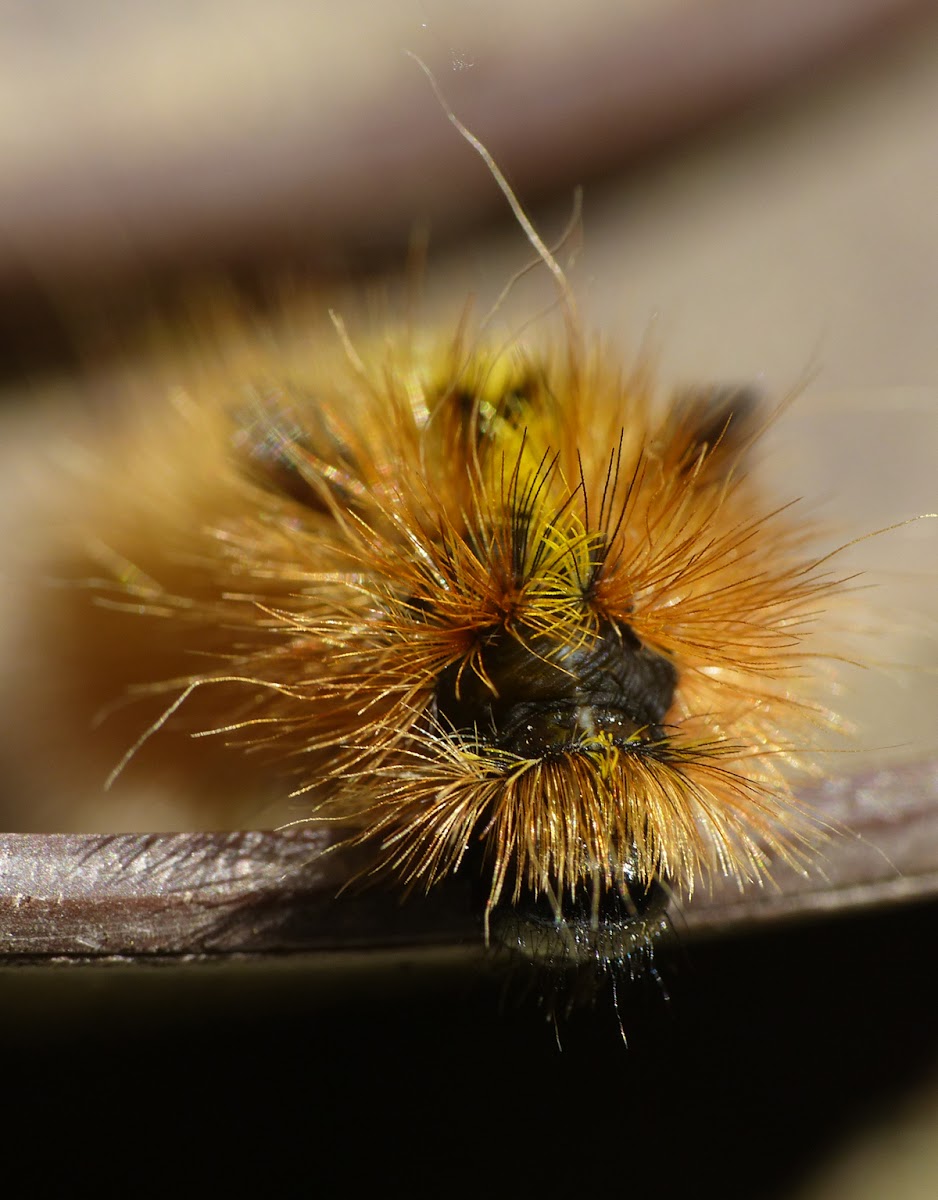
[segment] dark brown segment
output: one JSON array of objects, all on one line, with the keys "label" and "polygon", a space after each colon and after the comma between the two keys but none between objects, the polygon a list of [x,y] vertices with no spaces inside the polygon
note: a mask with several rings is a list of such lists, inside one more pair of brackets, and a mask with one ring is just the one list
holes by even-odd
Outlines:
[{"label": "dark brown segment", "polygon": [[707,450],[707,464],[721,469],[738,461],[742,457],[765,423],[765,405],[759,390],[747,385],[709,385],[682,389],[675,397],[671,417],[676,430],[681,430],[677,441],[686,443],[686,460],[691,467],[696,464],[702,451]]},{"label": "dark brown segment", "polygon": [[438,714],[448,724],[487,743],[528,755],[558,749],[577,741],[579,710],[592,709],[595,721],[624,739],[646,727],[653,738],[670,705],[678,675],[672,663],[642,644],[628,626],[605,623],[597,634],[572,645],[558,645],[542,635],[529,635],[525,640],[502,631],[489,638],[478,654],[482,674],[468,665],[450,668],[440,676],[436,696]]}]

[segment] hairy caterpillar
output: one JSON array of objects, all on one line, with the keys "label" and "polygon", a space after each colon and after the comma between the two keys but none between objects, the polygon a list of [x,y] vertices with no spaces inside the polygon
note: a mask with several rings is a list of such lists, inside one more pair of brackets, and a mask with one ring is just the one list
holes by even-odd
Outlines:
[{"label": "hairy caterpillar", "polygon": [[175,721],[244,746],[290,784],[312,818],[336,823],[351,840],[376,846],[375,868],[427,889],[459,869],[482,875],[481,906],[491,935],[532,955],[615,963],[656,934],[670,894],[686,895],[715,875],[756,883],[771,860],[805,864],[813,825],[791,796],[788,771],[830,717],[803,680],[823,655],[812,640],[813,625],[840,587],[802,520],[773,504],[747,474],[746,455],[761,426],[748,393],[711,387],[659,398],[646,370],[621,371],[582,331],[562,273],[509,194],[525,232],[560,283],[565,309],[562,343],[546,351],[481,339],[466,326],[433,341],[408,328],[383,341],[320,327],[309,341],[269,345],[180,372],[169,401],[113,453],[103,476],[86,479],[99,507],[88,516],[86,545],[113,576],[94,584],[97,602],[133,611],[117,653],[131,660],[173,640],[199,668],[150,676],[162,712],[131,751]]}]

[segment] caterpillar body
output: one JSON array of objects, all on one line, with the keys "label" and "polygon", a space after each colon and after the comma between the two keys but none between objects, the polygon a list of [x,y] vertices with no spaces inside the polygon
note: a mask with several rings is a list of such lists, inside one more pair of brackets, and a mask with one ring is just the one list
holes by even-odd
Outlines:
[{"label": "caterpillar body", "polygon": [[765,494],[748,468],[751,446],[768,422],[748,389],[703,386],[661,397],[645,364],[627,371],[583,331],[564,276],[483,146],[449,114],[489,166],[538,256],[559,282],[563,321],[553,344],[500,343],[461,319],[452,333],[428,340],[409,327],[382,338],[348,333],[340,317],[287,344],[252,334],[247,355],[200,350],[129,437],[84,464],[81,547],[73,574],[103,610],[130,610],[117,658],[149,672],[138,691],[159,697],[160,714],[131,747],[120,766],[179,724],[244,748],[294,795],[303,819],[333,822],[374,850],[374,871],[427,891],[456,871],[478,875],[486,936],[539,959],[610,964],[649,944],[664,923],[667,904],[718,875],[757,885],[772,860],[807,865],[818,826],[792,796],[792,771],[809,763],[816,731],[835,720],[808,681],[828,679],[815,627],[842,586],[804,518]]},{"label": "caterpillar body", "polygon": [[105,467],[92,463],[87,490],[97,494],[84,541],[112,578],[76,571],[108,618],[123,608],[121,660],[142,662],[152,646],[174,644],[194,670],[144,681],[162,711],[131,751],[178,723],[246,749],[291,790],[304,818],[333,821],[375,848],[375,870],[428,890],[455,870],[478,872],[488,934],[538,957],[616,960],[657,932],[671,896],[686,895],[717,872],[749,885],[762,879],[768,858],[806,862],[812,824],[791,795],[790,770],[828,713],[804,685],[815,620],[839,585],[812,547],[810,528],[762,494],[745,461],[761,422],[753,395],[743,389],[699,388],[660,399],[646,370],[626,373],[569,329],[558,350],[492,347],[461,330],[433,351],[414,333],[372,342],[353,340],[341,329],[231,365],[189,373]]}]

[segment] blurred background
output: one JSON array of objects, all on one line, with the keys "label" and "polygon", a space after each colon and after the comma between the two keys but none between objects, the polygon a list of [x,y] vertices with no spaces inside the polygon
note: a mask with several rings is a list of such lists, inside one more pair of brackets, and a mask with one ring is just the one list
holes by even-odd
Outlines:
[{"label": "blurred background", "polygon": [[[920,0],[643,0],[513,3],[351,0],[338,9],[281,0],[204,4],[34,4],[4,8],[0,70],[0,375],[7,400],[0,452],[4,475],[58,433],[34,398],[54,389],[79,409],[156,309],[171,314],[195,289],[222,279],[260,309],[281,304],[284,289],[314,287],[345,296],[395,289],[416,244],[428,244],[419,304],[427,320],[453,323],[471,292],[481,313],[531,255],[484,166],[449,125],[406,49],[426,59],[456,112],[490,149],[550,242],[568,223],[575,185],[585,185],[581,245],[570,273],[586,321],[626,357],[651,345],[664,382],[754,381],[775,397],[801,390],[767,463],[787,492],[812,496],[848,536],[938,508],[938,11]],[[171,1109],[194,1130],[206,1108],[256,1142],[306,1153],[312,1131],[329,1152],[310,1154],[310,1182],[344,1162],[337,1148],[350,1131],[414,1184],[441,1145],[451,1162],[421,1190],[454,1190],[452,1171],[481,1189],[535,1191],[539,1182],[745,1196],[934,1196],[937,1169],[935,907],[923,906],[688,948],[661,967],[671,999],[649,982],[623,1006],[631,1050],[624,1052],[608,1012],[580,1015],[561,1036],[562,1052],[533,1004],[503,999],[501,983],[435,974],[338,982],[312,968],[122,974],[6,973],[8,1064],[31,1104],[71,1103],[120,1083],[167,1133]],[[858,547],[856,562],[886,573],[875,607],[899,615],[883,634],[882,661],[915,666],[851,686],[843,704],[889,753],[908,755],[934,745],[934,660],[935,532],[916,525]],[[510,331],[551,303],[550,285],[535,272],[518,287],[500,317]],[[28,519],[9,496],[0,530],[19,538]]]}]

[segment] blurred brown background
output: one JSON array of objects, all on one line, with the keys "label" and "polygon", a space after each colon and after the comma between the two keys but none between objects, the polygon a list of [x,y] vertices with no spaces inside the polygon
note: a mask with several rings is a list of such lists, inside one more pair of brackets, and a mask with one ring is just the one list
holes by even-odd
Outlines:
[{"label": "blurred brown background", "polygon": [[[531,252],[483,164],[448,123],[406,48],[424,55],[461,118],[486,142],[550,240],[567,224],[577,183],[586,187],[580,248],[570,274],[586,322],[626,360],[651,347],[663,382],[755,382],[771,398],[801,393],[765,458],[784,500],[796,495],[833,522],[832,544],[935,509],[938,222],[938,18],[930,5],[880,0],[791,4],[729,0],[569,4],[351,4],[340,11],[280,0],[273,5],[97,6],[93,19],[53,5],[18,8],[0,45],[0,375],[15,411],[0,440],[10,501],[4,508],[8,543],[30,541],[29,512],[16,508],[17,485],[32,454],[65,439],[62,417],[36,407],[51,386],[77,409],[121,389],[97,384],[155,311],[178,321],[194,291],[221,280],[261,307],[281,305],[283,292],[313,286],[353,317],[368,289],[394,293],[415,239],[429,246],[418,309],[429,326],[452,328],[471,294],[482,314]],[[866,731],[856,745],[908,754],[933,745],[934,575],[938,562],[938,523],[922,522],[857,546],[840,569],[868,568],[877,585],[860,623],[875,626],[849,653],[898,668],[884,674],[850,670],[838,707]],[[540,270],[517,286],[495,325],[505,336],[550,337],[551,284]],[[13,618],[5,622],[8,645],[18,642]]]},{"label": "blurred brown background", "polygon": [[[625,3],[347,3],[338,10],[281,0],[271,3],[29,5],[5,12],[0,60],[0,371],[17,411],[0,432],[7,465],[55,434],[29,411],[50,376],[102,368],[154,303],[170,307],[202,279],[224,275],[261,302],[285,276],[337,284],[399,270],[416,227],[429,227],[431,249],[422,308],[445,323],[473,291],[482,311],[529,253],[484,168],[447,123],[404,48],[427,59],[457,113],[488,145],[547,234],[564,227],[575,183],[586,184],[582,248],[571,274],[586,317],[626,355],[651,338],[666,380],[758,380],[771,395],[805,384],[776,459],[785,489],[817,495],[851,533],[938,508],[938,13],[927,3],[635,0]],[[713,1186],[728,1196],[933,1196],[920,1163],[938,1143],[933,1101],[917,1098],[936,1059],[933,908],[697,951],[667,1018],[656,1018],[629,1058],[602,1035],[574,1034],[565,1058],[519,1018],[451,991],[429,993],[435,1011],[368,998],[351,1007],[295,993],[271,1054],[271,1030],[282,1001],[271,984],[250,984],[255,1010],[242,1010],[225,991],[167,1006],[181,1014],[168,1037],[202,1062],[207,1096],[276,1094],[294,1114],[327,1093],[321,1128],[359,1126],[366,1141],[407,1122],[472,1150],[498,1144],[518,1163],[595,1188],[652,1187],[664,1195]],[[886,662],[934,663],[935,533],[919,524],[857,549],[858,561],[889,569],[883,593],[903,614],[881,655]],[[933,743],[935,685],[928,674],[898,671],[844,701],[897,754]],[[72,1088],[114,1051],[96,1004],[77,990],[60,993],[87,1041]],[[503,314],[506,326],[551,300],[547,283],[528,278]],[[234,1052],[215,1056],[206,1042],[206,1007],[221,1004]],[[166,1065],[158,1048],[137,1047],[141,1088]],[[453,1127],[426,1100],[440,1092]],[[286,1099],[301,1067],[304,1100]],[[5,505],[7,528],[21,529],[21,514]],[[334,1044],[316,1023],[339,1027]]]}]

